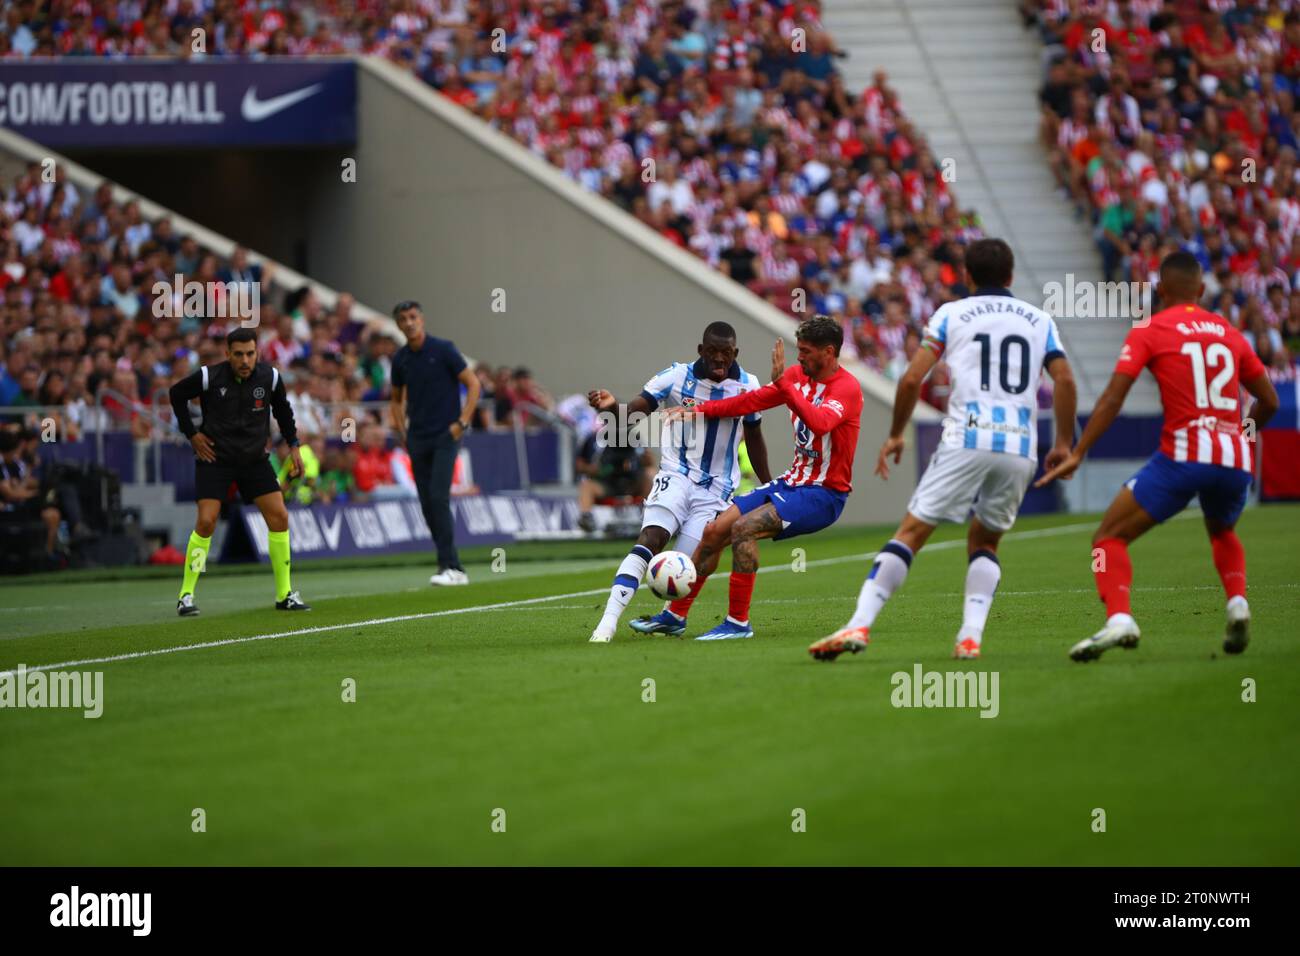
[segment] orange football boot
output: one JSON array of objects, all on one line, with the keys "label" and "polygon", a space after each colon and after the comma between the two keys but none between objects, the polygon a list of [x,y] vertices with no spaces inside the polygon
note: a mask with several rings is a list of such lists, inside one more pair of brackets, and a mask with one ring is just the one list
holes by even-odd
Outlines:
[{"label": "orange football boot", "polygon": [[846,627],[810,645],[808,651],[814,659],[832,661],[842,653],[847,652],[855,654],[865,650],[869,643],[869,629],[865,627]]}]

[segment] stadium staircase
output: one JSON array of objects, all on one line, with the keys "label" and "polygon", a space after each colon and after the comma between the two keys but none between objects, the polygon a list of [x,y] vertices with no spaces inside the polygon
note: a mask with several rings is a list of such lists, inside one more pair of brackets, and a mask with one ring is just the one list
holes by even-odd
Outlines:
[{"label": "stadium staircase", "polygon": [[[1042,45],[1034,33],[1024,30],[1013,0],[824,0],[824,24],[849,58],[839,63],[848,90],[860,90],[871,84],[875,73],[883,69],[899,95],[905,113],[927,137],[937,161],[955,160],[953,186],[961,207],[977,209],[987,234],[1007,239],[1018,260],[1014,291],[1027,301],[1042,304],[1048,282],[1062,282],[1072,272],[1076,283],[1102,281],[1100,261],[1088,223],[1075,221],[1072,204],[1060,197],[1038,138],[1037,90],[1041,83]],[[1107,380],[1128,326],[1122,319],[1057,318],[1080,385],[1080,410],[1090,409]],[[1125,411],[1154,413],[1158,408],[1154,386],[1147,375],[1135,385]]]}]

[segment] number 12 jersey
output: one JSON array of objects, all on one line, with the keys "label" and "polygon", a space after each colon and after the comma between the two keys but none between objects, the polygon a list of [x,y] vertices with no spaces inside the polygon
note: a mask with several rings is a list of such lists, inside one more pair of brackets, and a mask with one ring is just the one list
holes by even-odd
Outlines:
[{"label": "number 12 jersey", "polygon": [[1174,461],[1206,463],[1252,471],[1251,438],[1243,433],[1240,404],[1240,383],[1265,375],[1265,367],[1243,335],[1220,316],[1193,305],[1177,305],[1152,315],[1150,322],[1133,328],[1127,337],[1114,371],[1137,379],[1144,367],[1150,369],[1158,384],[1164,415],[1160,451]]}]

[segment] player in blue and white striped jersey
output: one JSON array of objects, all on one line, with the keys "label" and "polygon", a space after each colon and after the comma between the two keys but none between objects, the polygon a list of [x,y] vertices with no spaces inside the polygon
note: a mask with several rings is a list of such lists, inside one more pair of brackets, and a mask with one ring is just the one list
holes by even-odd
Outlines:
[{"label": "player in blue and white striped jersey", "polygon": [[1053,379],[1057,440],[1045,460],[1049,470],[1068,456],[1075,422],[1076,389],[1055,322],[1046,312],[1014,297],[1010,291],[1015,261],[1010,247],[1000,239],[980,239],[968,246],[964,263],[974,294],[940,307],[927,326],[924,340],[898,384],[890,435],[880,450],[876,473],[887,479],[890,459],[898,464],[904,449],[904,434],[925,378],[942,356],[950,367],[953,383],[941,442],[931,458],[893,538],[882,547],[861,590],[855,614],[845,627],[808,648],[817,659],[831,660],[845,651],[856,653],[866,648],[876,615],[907,576],[912,560],[941,521],[965,522],[973,510],[968,533],[968,562],[963,620],[953,652],[958,659],[979,658],[983,632],[1001,572],[996,552],[1002,535],[1011,528],[1037,465],[1037,386],[1043,369]]},{"label": "player in blue and white striped jersey", "polygon": [[1045,312],[1014,297],[1004,288],[981,288],[971,296],[940,307],[926,327],[923,346],[945,359],[951,371],[952,383],[943,442],[945,446],[1001,452],[1037,460],[1037,431],[1035,424],[1039,371],[1064,355],[1055,321]]},{"label": "player in blue and white striped jersey", "polygon": [[[741,470],[737,454],[742,424],[742,418],[686,420],[671,429],[664,428],[659,473],[684,475],[693,485],[707,490],[725,503],[730,500],[740,482]],[[709,370],[698,361],[694,363],[674,363],[648,381],[640,396],[647,399],[651,412],[661,406],[692,406],[700,402],[732,397],[761,388],[757,377],[734,363],[725,370],[717,369]],[[743,426],[756,426],[762,418],[758,412],[743,417]],[[723,376],[721,381],[711,378],[719,373]]]},{"label": "player in blue and white striped jersey", "polygon": [[[676,550],[692,555],[707,523],[727,507],[740,482],[739,445],[742,433],[752,468],[761,483],[772,480],[758,412],[741,418],[702,419],[662,427],[660,465],[645,503],[642,529],[636,544],[617,570],[604,615],[589,639],[600,644],[611,640],[620,618],[644,576],[650,559],[665,548],[670,538],[676,535]],[[735,330],[725,322],[714,322],[705,329],[695,363],[674,363],[650,379],[638,396],[627,403],[623,421],[653,412],[661,406],[682,406],[736,396],[760,388],[759,379],[739,366]],[[619,404],[610,392],[597,389],[588,394],[590,404],[601,413],[616,412]],[[684,626],[675,630],[658,623],[636,628],[642,633],[681,633]]]}]

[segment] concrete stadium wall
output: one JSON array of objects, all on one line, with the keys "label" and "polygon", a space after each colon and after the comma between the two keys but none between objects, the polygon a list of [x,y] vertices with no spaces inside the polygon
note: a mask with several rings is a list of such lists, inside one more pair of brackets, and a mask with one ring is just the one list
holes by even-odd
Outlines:
[{"label": "concrete stadium wall", "polygon": [[[433,333],[454,339],[463,350],[492,362],[527,364],[554,393],[569,393],[603,385],[622,398],[633,395],[650,375],[673,360],[693,357],[703,326],[718,319],[736,326],[744,365],[766,381],[771,345],[781,335],[792,362],[794,324],[788,317],[603,200],[589,194],[544,161],[451,103],[408,73],[380,60],[361,60],[358,82],[360,123],[355,182],[343,182],[340,166],[310,168],[309,265],[313,277],[377,305],[414,297],[423,303]],[[857,483],[844,520],[886,522],[900,517],[917,476],[912,456],[887,484],[871,476],[875,453],[888,430],[893,384],[863,368],[850,366],[863,384],[866,401],[857,461]],[[788,465],[792,443],[788,421],[773,413],[764,429],[776,473]],[[504,292],[505,311],[493,312],[494,289]],[[921,418],[938,419],[937,413],[921,408]]]}]

